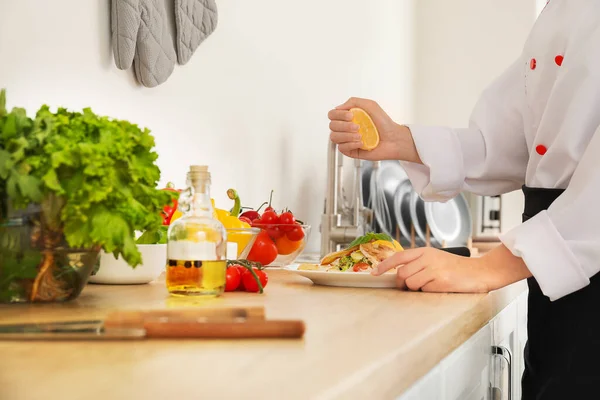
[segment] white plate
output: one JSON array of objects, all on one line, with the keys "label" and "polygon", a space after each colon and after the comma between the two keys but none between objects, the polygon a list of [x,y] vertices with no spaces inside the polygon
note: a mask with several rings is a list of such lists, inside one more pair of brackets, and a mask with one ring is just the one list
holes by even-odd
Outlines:
[{"label": "white plate", "polygon": [[298,270],[299,264],[293,264],[283,268],[309,279],[316,285],[342,287],[367,288],[396,288],[396,274],[388,273],[376,277],[367,272],[330,272],[320,271]]},{"label": "white plate", "polygon": [[370,181],[369,194],[371,201],[371,205],[374,212],[376,221],[383,232],[391,236],[395,236],[396,230],[396,215],[394,207],[394,195],[399,185],[408,178],[406,173],[398,161],[389,160],[379,162],[378,166],[373,166],[371,170],[372,177]]},{"label": "white plate", "polygon": [[[399,185],[394,195],[394,207],[397,225],[399,226],[402,236],[401,244],[408,246],[410,245],[411,237],[411,217],[410,202],[413,191],[410,180],[407,179]],[[422,243],[418,235],[415,239],[416,246],[420,246],[424,245],[424,241]]]},{"label": "white plate", "polygon": [[431,234],[438,244],[445,243],[449,247],[463,246],[467,244],[469,238],[472,234],[472,218],[467,200],[462,193],[445,203],[433,202],[429,202],[425,203],[425,212],[426,218],[431,230]]},{"label": "white plate", "polygon": [[[411,221],[414,226],[415,230],[416,236],[420,239],[421,243],[426,243],[427,239],[426,237],[427,219],[426,219],[424,202],[417,193],[413,191],[410,198],[410,209]],[[433,246],[437,246],[435,239],[431,241]]]}]

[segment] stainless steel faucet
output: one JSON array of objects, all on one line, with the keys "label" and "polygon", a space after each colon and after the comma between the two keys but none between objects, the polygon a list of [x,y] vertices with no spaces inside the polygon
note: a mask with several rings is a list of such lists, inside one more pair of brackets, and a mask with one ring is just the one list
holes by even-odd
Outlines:
[{"label": "stainless steel faucet", "polygon": [[321,256],[337,250],[340,246],[348,244],[358,237],[364,234],[366,226],[370,226],[372,218],[372,211],[363,206],[362,191],[362,163],[359,159],[354,160],[355,174],[351,192],[352,202],[348,205],[346,201],[342,176],[344,161],[343,156],[338,152],[337,145],[330,141],[328,150],[327,187],[325,199],[324,213],[322,217],[320,230],[321,234]]}]

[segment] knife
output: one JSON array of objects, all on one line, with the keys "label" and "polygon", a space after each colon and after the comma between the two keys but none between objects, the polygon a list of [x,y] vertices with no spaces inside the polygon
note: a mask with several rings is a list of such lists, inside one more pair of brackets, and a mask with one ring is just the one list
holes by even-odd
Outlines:
[{"label": "knife", "polygon": [[304,321],[284,320],[264,320],[264,308],[218,308],[216,309],[190,310],[180,311],[175,310],[153,311],[120,311],[109,314],[105,319],[94,320],[47,322],[24,324],[0,325],[0,340],[126,340],[188,338],[186,339],[209,338],[302,338],[305,330]]},{"label": "knife", "polygon": [[440,248],[440,250],[453,254],[465,257],[469,257],[471,256],[471,252],[469,248],[467,247],[452,247],[448,248]]}]

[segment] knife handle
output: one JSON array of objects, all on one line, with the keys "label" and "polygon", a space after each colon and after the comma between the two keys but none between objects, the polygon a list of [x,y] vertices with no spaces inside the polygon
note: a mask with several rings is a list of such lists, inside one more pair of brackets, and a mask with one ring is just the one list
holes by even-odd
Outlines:
[{"label": "knife handle", "polygon": [[124,311],[117,311],[110,314],[104,319],[104,327],[108,329],[113,328],[121,329],[134,328],[143,328],[147,322],[153,322],[170,323],[171,321],[204,322],[216,321],[216,320],[232,322],[236,319],[241,319],[245,321],[261,321],[265,319],[265,314],[264,307],[230,308],[219,308],[194,309],[174,310],[146,310]]},{"label": "knife handle", "polygon": [[470,249],[467,247],[452,247],[450,248],[441,248],[440,250],[453,254],[466,257],[470,257],[471,255]]},{"label": "knife handle", "polygon": [[305,326],[303,321],[291,320],[274,320],[270,321],[251,321],[238,323],[232,322],[210,322],[206,323],[178,322],[176,321],[167,323],[155,322],[148,322],[144,324],[147,338],[161,338],[165,339],[178,338],[183,339],[202,338],[223,339],[276,338],[298,339],[303,337],[305,330]]}]

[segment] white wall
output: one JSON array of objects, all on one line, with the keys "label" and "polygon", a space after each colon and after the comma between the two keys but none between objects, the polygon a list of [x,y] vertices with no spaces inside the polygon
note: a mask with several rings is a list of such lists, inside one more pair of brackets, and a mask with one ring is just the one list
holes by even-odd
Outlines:
[{"label": "white wall", "polygon": [[[467,126],[471,111],[483,89],[518,57],[522,50],[524,43],[538,13],[543,5],[537,0],[419,0],[416,21],[416,48],[415,119],[416,123],[461,127]],[[502,217],[503,231],[520,223],[523,200],[520,191],[503,196],[503,213]]]},{"label": "white wall", "polygon": [[155,133],[163,176],[161,184],[171,181],[183,186],[188,164],[209,164],[213,174],[213,193],[219,206],[227,207],[225,192],[228,187],[237,187],[246,205],[256,206],[267,198],[271,189],[276,190],[276,207],[289,206],[298,216],[314,226],[310,249],[318,249],[318,223],[322,212],[326,169],[327,111],[350,96],[374,97],[398,120],[411,119],[412,92],[413,0],[370,0],[368,6],[361,0],[311,0],[301,1],[261,0],[217,0],[220,14],[217,30],[198,50],[188,65],[178,68],[165,84],[153,89],[137,86],[131,71],[121,72],[114,65],[110,46],[109,0],[0,0],[0,87],[8,87],[8,104],[24,106],[32,112],[43,103],[77,109],[90,105],[96,112],[130,120],[150,128]]}]

